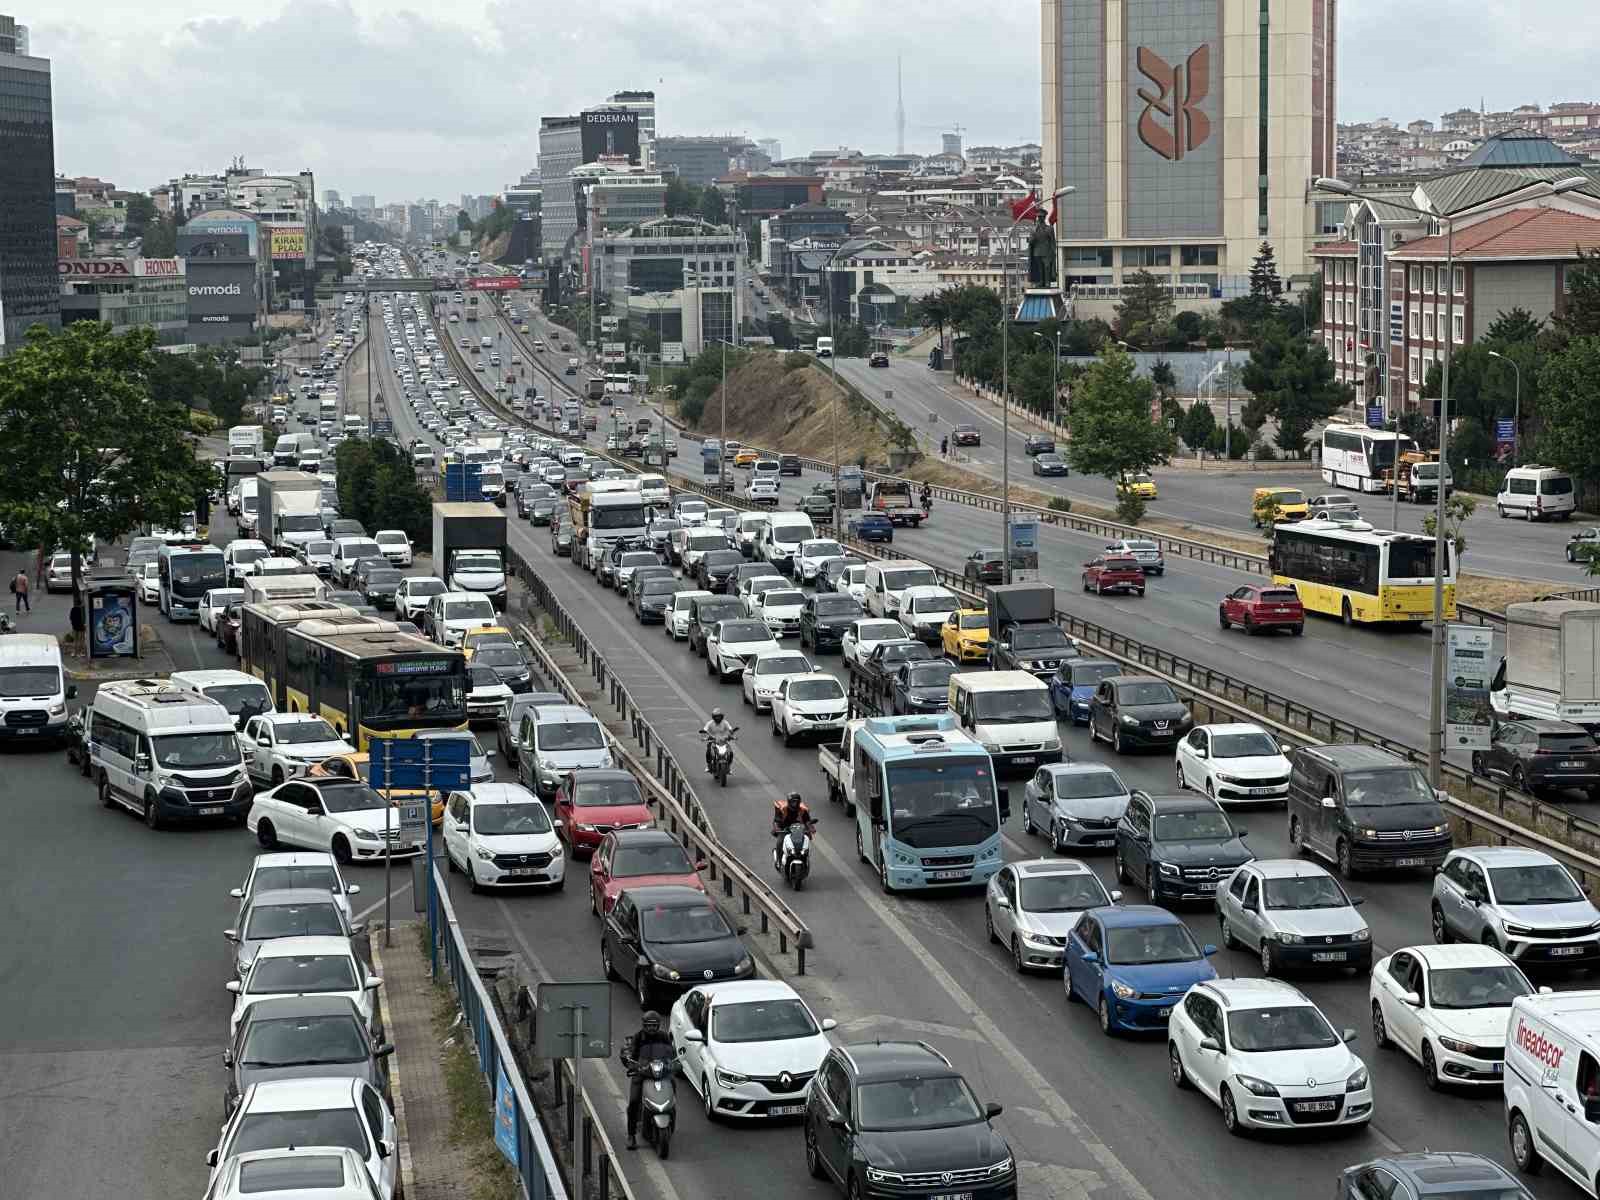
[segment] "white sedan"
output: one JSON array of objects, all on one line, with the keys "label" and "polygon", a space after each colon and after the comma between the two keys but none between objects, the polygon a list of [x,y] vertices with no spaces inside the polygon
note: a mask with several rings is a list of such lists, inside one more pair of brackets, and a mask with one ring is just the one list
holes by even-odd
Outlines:
[{"label": "white sedan", "polygon": [[366,1171],[383,1200],[388,1200],[396,1194],[399,1166],[397,1127],[388,1105],[368,1082],[355,1078],[315,1077],[268,1079],[250,1086],[222,1131],[218,1147],[207,1155],[213,1183],[233,1155],[252,1151],[286,1149],[320,1141],[348,1145],[363,1159]]},{"label": "white sedan", "polygon": [[841,737],[848,714],[848,700],[843,687],[835,677],[822,671],[785,678],[771,702],[773,734],[783,738],[786,745],[792,745],[796,739],[804,737],[820,740],[833,741]]},{"label": "white sedan", "polygon": [[865,575],[866,566],[849,566],[840,573],[834,584],[834,590],[840,593],[849,595],[864,606],[866,601]]},{"label": "white sedan", "polygon": [[754,663],[742,674],[741,685],[744,701],[758,713],[770,710],[773,698],[782,683],[789,678],[812,673],[816,668],[804,654],[788,650],[778,650],[758,654]]},{"label": "white sedan", "polygon": [[229,604],[243,601],[244,593],[242,589],[225,588],[208,590],[203,596],[198,611],[198,621],[201,629],[214,634],[217,632],[216,621],[226,610]]},{"label": "white sedan", "polygon": [[905,628],[896,620],[877,618],[863,618],[852,623],[842,638],[842,654],[846,665],[859,664],[869,655],[874,647],[882,642],[906,640]]},{"label": "white sedan", "polygon": [[791,1117],[804,1113],[808,1086],[831,1047],[826,1033],[837,1025],[833,1019],[818,1020],[787,982],[750,979],[691,988],[672,1007],[667,1030],[678,1053],[683,1076],[700,1095],[708,1119],[727,1118],[762,1119]]},{"label": "white sedan", "polygon": [[1368,985],[1375,1045],[1381,1049],[1395,1044],[1422,1066],[1426,1086],[1436,1090],[1443,1084],[1501,1087],[1508,1013],[1515,997],[1532,994],[1535,990],[1521,970],[1500,950],[1479,944],[1427,945],[1399,949],[1374,964]]},{"label": "white sedan", "polygon": [[1223,805],[1242,803],[1279,803],[1287,800],[1290,763],[1274,737],[1258,725],[1246,723],[1198,725],[1177,744],[1175,769],[1177,786],[1205,793]]},{"label": "white sedan", "polygon": [[779,574],[749,576],[740,581],[738,597],[746,614],[755,617],[761,596],[767,591],[776,588],[792,589],[792,583]]},{"label": "white sedan", "polygon": [[844,556],[845,552],[841,544],[832,539],[821,538],[803,540],[795,557],[795,565],[798,580],[804,583],[812,583],[817,580],[827,560]]},{"label": "white sedan", "polygon": [[330,852],[342,866],[354,861],[375,861],[384,858],[386,844],[392,841],[392,857],[416,855],[422,848],[400,839],[398,811],[362,780],[319,778],[293,779],[256,794],[245,823],[264,850],[293,846]]},{"label": "white sedan", "polygon": [[732,618],[717,622],[708,632],[706,640],[707,673],[715,674],[720,682],[727,682],[743,673],[748,662],[753,662],[762,652],[780,650],[779,644],[762,622],[751,619]]},{"label": "white sedan", "polygon": [[264,941],[243,980],[228,980],[225,988],[236,997],[230,1021],[229,1042],[233,1041],[240,1020],[250,1006],[261,999],[309,994],[341,995],[352,1002],[371,1032],[379,1032],[381,1025],[375,994],[383,979],[370,973],[346,936],[291,936]]}]

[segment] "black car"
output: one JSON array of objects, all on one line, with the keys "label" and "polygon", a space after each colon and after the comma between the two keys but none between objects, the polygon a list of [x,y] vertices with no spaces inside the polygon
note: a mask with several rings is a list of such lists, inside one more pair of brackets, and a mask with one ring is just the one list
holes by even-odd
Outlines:
[{"label": "black car", "polygon": [[558,556],[564,556],[571,557],[574,537],[571,522],[557,518],[552,521],[551,530],[552,552]]},{"label": "black car", "polygon": [[368,536],[364,527],[360,521],[352,519],[336,518],[329,523],[326,531],[329,538],[336,541],[340,538],[347,537],[360,537],[364,538]]},{"label": "black car", "polygon": [[367,601],[363,593],[353,590],[332,590],[323,598],[329,603],[354,609],[358,614],[370,616],[378,616],[378,609]]},{"label": "black car", "polygon": [[515,693],[530,691],[534,683],[531,668],[521,649],[513,643],[499,642],[480,645],[474,652],[471,665],[489,667],[501,683],[505,684]]},{"label": "black car", "polygon": [[893,679],[890,708],[893,715],[938,712],[948,707],[949,680],[957,671],[956,665],[944,660],[920,661],[912,660],[901,664],[896,670]]},{"label": "black car", "polygon": [[969,554],[963,563],[963,580],[968,583],[999,584],[1004,583],[1005,567],[1005,552],[998,548],[981,548]]},{"label": "black car", "polygon": [[1219,884],[1230,876],[1236,868],[1255,857],[1243,843],[1247,831],[1234,827],[1215,799],[1195,794],[1156,796],[1136,788],[1115,830],[1114,869],[1118,880],[1144,885],[1149,902],[1200,901],[1213,904]]},{"label": "black car", "polygon": [[1052,622],[1038,622],[1006,629],[999,642],[990,646],[990,666],[997,670],[1023,670],[1045,679],[1054,674],[1061,662],[1078,655],[1077,643]]},{"label": "black car", "polygon": [[736,571],[745,561],[741,551],[733,549],[713,550],[703,553],[696,569],[697,578],[702,588],[715,593],[727,593],[731,591],[730,581],[734,579]]},{"label": "black car", "polygon": [[810,647],[819,652],[841,648],[844,634],[853,622],[866,615],[861,605],[853,597],[846,594],[823,590],[819,580],[819,590],[808,598],[800,617],[799,640],[802,649]]},{"label": "black car", "polygon": [[677,592],[684,589],[684,584],[672,578],[651,577],[646,579],[634,589],[632,603],[636,618],[641,623],[663,623]]},{"label": "black car", "polygon": [[669,997],[701,983],[754,977],[754,963],[739,934],[707,893],[685,885],[660,885],[628,889],[621,893],[604,920],[601,941],[601,961],[606,977],[632,984],[643,1009],[653,1008],[656,997]]},{"label": "black car", "polygon": [[628,604],[632,606],[642,585],[647,581],[654,579],[667,579],[672,580],[676,578],[672,568],[658,562],[654,564],[634,568],[622,592]]},{"label": "black car", "polygon": [[1088,724],[1091,739],[1109,742],[1117,754],[1145,747],[1171,747],[1190,730],[1194,722],[1189,710],[1169,683],[1154,676],[1131,674],[1113,676],[1100,681],[1090,702]]},{"label": "black car", "polygon": [[1066,477],[1070,474],[1067,462],[1062,456],[1052,450],[1038,454],[1032,461],[1032,471],[1034,475],[1044,477]]},{"label": "black car", "polygon": [[1473,773],[1505,779],[1519,790],[1534,793],[1546,790],[1584,789],[1592,799],[1600,799],[1600,745],[1586,729],[1576,724],[1553,720],[1522,720],[1500,724],[1494,733],[1490,750],[1472,752]]},{"label": "black car", "polygon": [[691,650],[705,658],[707,634],[721,621],[745,616],[741,600],[731,596],[711,596],[696,599],[691,609],[688,627],[688,639]]},{"label": "black car", "polygon": [[794,454],[779,454],[779,476],[793,475],[797,477],[802,474],[802,465],[800,457]]},{"label": "black car", "polygon": [[1037,434],[1027,436],[1024,447],[1025,453],[1031,457],[1045,453],[1053,453],[1057,450],[1054,440],[1049,436]]},{"label": "black car", "polygon": [[989,1123],[1003,1111],[999,1103],[981,1103],[963,1077],[939,1051],[922,1042],[881,1041],[834,1047],[825,1058],[806,1096],[804,1138],[807,1167],[815,1178],[832,1180],[847,1197],[960,1196],[976,1200],[1014,1200],[1018,1193],[1016,1164],[1008,1143]]},{"label": "black car", "polygon": [[386,1059],[394,1052],[393,1044],[376,1042],[353,1002],[346,995],[310,994],[260,1000],[246,1009],[233,1038],[222,1055],[227,1072],[224,1094],[224,1112],[231,1114],[250,1085],[273,1079],[332,1077],[361,1079],[386,1097],[390,1094]]},{"label": "black car", "polygon": [[873,368],[887,368],[889,365],[889,356],[885,353],[880,351],[872,353],[869,359],[869,366]]},{"label": "black car", "polygon": [[379,609],[394,609],[396,600],[396,593],[404,576],[402,571],[389,565],[387,559],[364,559],[358,562],[353,581],[355,590],[359,591],[368,603]]}]

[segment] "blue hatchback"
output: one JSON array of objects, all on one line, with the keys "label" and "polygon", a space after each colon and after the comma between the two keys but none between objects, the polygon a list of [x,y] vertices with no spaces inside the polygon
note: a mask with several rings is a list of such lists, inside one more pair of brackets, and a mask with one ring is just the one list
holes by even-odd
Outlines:
[{"label": "blue hatchback", "polygon": [[1056,717],[1069,720],[1074,724],[1089,724],[1089,703],[1101,679],[1124,673],[1127,669],[1120,664],[1107,660],[1075,658],[1063,661],[1057,670],[1048,680]]},{"label": "blue hatchback", "polygon": [[1218,978],[1207,958],[1217,952],[1214,945],[1199,946],[1178,916],[1154,905],[1100,907],[1084,913],[1067,939],[1064,976],[1067,1001],[1081,1000],[1095,1007],[1104,1033],[1166,1030],[1170,1013],[1192,984]]},{"label": "blue hatchback", "polygon": [[894,527],[889,517],[880,513],[865,513],[858,517],[852,518],[848,524],[848,532],[864,541],[872,541],[893,542]]}]

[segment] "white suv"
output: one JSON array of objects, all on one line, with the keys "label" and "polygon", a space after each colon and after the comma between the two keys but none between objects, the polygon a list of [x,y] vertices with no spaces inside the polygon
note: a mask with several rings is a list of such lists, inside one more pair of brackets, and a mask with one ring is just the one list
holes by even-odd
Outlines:
[{"label": "white suv", "polygon": [[564,884],[565,853],[545,805],[518,783],[486,783],[449,795],[441,825],[448,870],[465,872],[472,890],[499,885],[530,885],[560,890]]},{"label": "white suv", "polygon": [[1195,1087],[1221,1107],[1224,1127],[1237,1136],[1251,1130],[1306,1127],[1364,1127],[1373,1117],[1373,1096],[1368,1069],[1346,1044],[1355,1038],[1355,1030],[1336,1031],[1317,1007],[1297,988],[1273,979],[1216,979],[1193,985],[1170,1016],[1168,1042],[1171,1080],[1180,1088]]},{"label": "white suv", "polygon": [[385,529],[376,531],[374,537],[383,555],[394,566],[400,568],[410,568],[413,564],[413,546],[408,536],[403,530],[393,529]]}]

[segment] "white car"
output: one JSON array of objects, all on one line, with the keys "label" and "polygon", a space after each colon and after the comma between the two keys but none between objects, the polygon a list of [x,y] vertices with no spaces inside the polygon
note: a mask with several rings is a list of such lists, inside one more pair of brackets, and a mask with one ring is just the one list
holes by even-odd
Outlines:
[{"label": "white car", "polygon": [[430,596],[424,630],[433,641],[445,647],[460,647],[466,633],[472,630],[492,627],[498,624],[498,616],[489,597],[465,591],[447,591]]},{"label": "white car", "polygon": [[680,641],[687,638],[693,603],[699,599],[709,597],[714,594],[706,590],[695,590],[675,592],[673,596],[673,606],[668,612],[663,623],[667,634],[673,641]]},{"label": "white car", "polygon": [[513,695],[512,689],[502,680],[494,669],[486,665],[477,665],[469,661],[467,666],[468,678],[468,689],[466,699],[469,724],[493,722],[502,707]]},{"label": "white car", "polygon": [[315,889],[329,892],[349,920],[353,919],[350,898],[361,893],[361,885],[346,882],[333,855],[323,852],[293,851],[261,853],[255,856],[243,885],[230,891],[229,895],[240,901],[241,912],[253,893],[285,889]]},{"label": "white car", "polygon": [[370,974],[347,936],[295,936],[264,941],[243,980],[228,980],[227,990],[236,996],[230,1020],[229,1043],[233,1040],[239,1022],[248,1007],[261,999],[313,993],[341,995],[353,1002],[371,1032],[379,1032],[378,1006],[374,995],[383,978]]},{"label": "white car", "polygon": [[792,588],[790,581],[777,574],[748,576],[739,582],[738,597],[742,607],[748,616],[757,617],[758,602],[763,593],[774,588]]},{"label": "white car", "polygon": [[1338,1032],[1310,999],[1295,987],[1274,979],[1213,979],[1193,985],[1171,1012],[1168,1034],[1169,1071],[1173,1083],[1180,1088],[1194,1087],[1220,1107],[1225,1128],[1236,1136],[1257,1129],[1279,1130],[1311,1125],[1321,1128],[1364,1128],[1373,1117],[1374,1103],[1369,1071],[1347,1044],[1356,1037],[1354,1029]]},{"label": "white car", "polygon": [[392,857],[420,854],[422,846],[402,840],[397,810],[363,781],[332,776],[292,779],[255,795],[245,823],[263,849],[293,846],[330,852],[340,864],[383,859],[387,846]]},{"label": "white car", "polygon": [[407,568],[413,566],[413,549],[411,541],[404,531],[396,529],[377,530],[373,540],[377,542],[383,555],[394,567]]},{"label": "white car", "polygon": [[720,682],[726,682],[739,676],[761,652],[780,650],[779,644],[762,621],[734,618],[717,622],[706,634],[706,657],[707,673],[716,675]]},{"label": "white car", "polygon": [[1177,744],[1175,765],[1177,786],[1202,792],[1224,805],[1243,803],[1280,803],[1287,800],[1290,764],[1274,737],[1258,725],[1247,723],[1198,725]]},{"label": "white car", "polygon": [[815,582],[828,559],[842,557],[846,554],[843,548],[836,540],[823,538],[803,541],[795,558],[795,567],[798,579],[802,584]]},{"label": "white car", "polygon": [[1421,945],[1399,949],[1373,965],[1369,985],[1374,1044],[1380,1049],[1395,1044],[1422,1066],[1426,1086],[1434,1090],[1446,1083],[1499,1088],[1502,1084],[1509,1012],[1514,999],[1535,992],[1528,979],[1506,954],[1492,947],[1475,944]]},{"label": "white car", "polygon": [[216,620],[226,611],[230,604],[244,601],[244,593],[242,589],[225,588],[208,590],[202,597],[198,610],[198,622],[201,629],[216,634]]},{"label": "white car", "polygon": [[524,787],[514,783],[485,783],[449,795],[441,825],[448,870],[465,872],[473,892],[486,886],[531,885],[560,890],[564,885],[565,855],[546,806]]},{"label": "white car", "polygon": [[1107,891],[1097,875],[1080,859],[1041,858],[1008,863],[990,879],[985,892],[986,929],[990,940],[1007,948],[1017,973],[1043,968],[1058,973],[1063,969],[1067,940],[1085,910],[1113,904],[1121,898],[1121,891]]},{"label": "white car", "polygon": [[870,617],[860,619],[852,623],[843,636],[841,644],[843,658],[847,665],[863,663],[875,646],[884,642],[906,640],[905,628],[896,620]]},{"label": "white car", "polygon": [[411,576],[402,580],[396,593],[396,613],[401,619],[420,624],[432,596],[442,594],[447,590],[444,581],[436,576]]},{"label": "white car", "polygon": [[841,737],[848,715],[848,699],[843,687],[835,677],[822,671],[784,678],[771,702],[773,733],[783,738],[785,745],[792,745],[796,739],[803,737],[819,740],[834,741]]},{"label": "white car", "polygon": [[241,750],[251,779],[259,785],[275,786],[289,779],[302,776],[313,766],[334,755],[355,753],[355,747],[340,736],[324,718],[309,713],[266,713],[248,719],[239,737]]},{"label": "white car", "polygon": [[257,562],[272,555],[272,551],[263,540],[251,538],[239,538],[231,540],[224,550],[224,561],[226,576],[231,586],[255,572]]},{"label": "white car", "polygon": [[[299,1180],[313,1173],[318,1181],[317,1200],[372,1200],[375,1194],[366,1164],[357,1152],[346,1147],[308,1148],[298,1147],[246,1152],[221,1160],[215,1171],[217,1182],[207,1193],[208,1200],[299,1200],[307,1194],[297,1185]],[[292,1160],[285,1171],[279,1167],[277,1160]]]},{"label": "white car", "polygon": [[744,497],[749,503],[754,504],[777,506],[780,499],[780,488],[776,479],[752,478],[745,489]]},{"label": "white car", "polygon": [[708,1116],[763,1119],[799,1116],[804,1112],[809,1084],[831,1047],[826,1033],[837,1025],[832,1019],[818,1020],[789,984],[779,981],[747,979],[692,988],[679,998],[670,1012],[667,1031],[678,1053],[683,1076],[700,1095]]},{"label": "white car", "polygon": [[839,575],[834,585],[834,590],[840,593],[849,595],[865,607],[866,601],[866,565],[848,567]]},{"label": "white car", "polygon": [[144,564],[136,578],[140,601],[146,604],[157,605],[160,601],[160,588],[159,565],[156,561]]},{"label": "white car", "polygon": [[908,636],[929,645],[940,645],[941,629],[952,613],[962,606],[961,601],[947,589],[939,586],[918,585],[904,589],[898,609],[898,618]]},{"label": "white car", "polygon": [[[212,1181],[235,1154],[260,1150],[286,1150],[321,1141],[348,1145],[345,1136],[360,1145],[365,1168],[383,1200],[390,1200],[395,1195],[399,1172],[398,1135],[394,1118],[382,1096],[365,1081],[351,1078],[313,1077],[270,1079],[249,1086],[224,1128],[217,1148],[207,1155]],[[336,1150],[319,1148],[315,1153],[336,1156]]]},{"label": "white car", "polygon": [[808,675],[816,670],[814,664],[802,653],[782,649],[759,654],[741,677],[741,687],[744,702],[752,706],[757,713],[770,710],[773,697],[784,680],[793,676]]},{"label": "white car", "polygon": [[806,599],[804,593],[791,587],[781,587],[763,592],[753,606],[751,615],[765,624],[774,637],[797,636],[799,632],[800,616],[804,608]]}]

